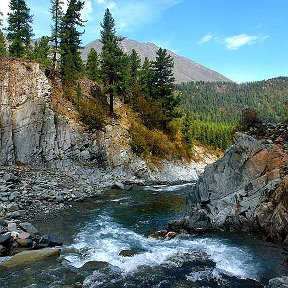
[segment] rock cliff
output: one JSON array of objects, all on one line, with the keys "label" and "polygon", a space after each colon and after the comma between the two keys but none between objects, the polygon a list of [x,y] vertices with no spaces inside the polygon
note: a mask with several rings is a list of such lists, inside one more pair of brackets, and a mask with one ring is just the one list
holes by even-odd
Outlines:
[{"label": "rock cliff", "polygon": [[223,158],[206,167],[204,172],[199,179],[197,183],[187,197],[186,210],[186,214],[184,224],[188,230],[193,231],[216,229],[235,231],[249,231],[260,232],[265,239],[288,244],[288,181],[287,124],[276,127],[265,127],[265,131],[270,131],[269,136],[257,138],[241,133],[236,133],[233,146],[227,150]]},{"label": "rock cliff", "polygon": [[98,182],[105,186],[112,184],[117,181],[164,181],[195,180],[206,163],[192,163],[184,165],[176,162],[163,162],[163,171],[151,170],[143,160],[133,154],[130,148],[129,124],[125,118],[111,120],[103,131],[99,131],[92,134],[87,132],[81,124],[71,117],[57,113],[51,104],[51,93],[52,85],[37,63],[21,61],[0,57],[0,165],[7,165],[19,162],[29,164],[33,166],[55,168],[62,170],[74,177],[83,178],[93,182]]}]

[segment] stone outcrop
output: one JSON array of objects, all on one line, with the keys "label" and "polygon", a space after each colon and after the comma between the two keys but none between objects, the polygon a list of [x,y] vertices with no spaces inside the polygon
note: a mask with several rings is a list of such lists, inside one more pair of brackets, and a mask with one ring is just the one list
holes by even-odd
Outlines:
[{"label": "stone outcrop", "polygon": [[[81,124],[68,116],[56,113],[51,104],[51,84],[37,63],[21,61],[5,58],[0,58],[0,165],[8,165],[16,163],[22,163],[29,164],[35,167],[43,167],[56,168],[66,172],[73,177],[87,179],[102,186],[110,186],[115,182],[136,181],[171,181],[171,175],[174,180],[190,181],[196,179],[206,163],[198,164],[192,162],[183,167],[183,163],[176,163],[167,162],[163,163],[161,171],[153,170],[141,159],[132,153],[130,146],[129,124],[125,118],[115,119],[106,125],[105,130],[96,132],[92,134],[87,132]],[[115,103],[115,107],[120,104]]]},{"label": "stone outcrop", "polygon": [[185,218],[182,225],[191,231],[205,231],[213,229],[221,229],[231,231],[243,230],[248,231],[260,232],[265,239],[280,242],[288,243],[288,165],[287,142],[287,125],[280,125],[271,130],[270,136],[255,138],[246,134],[240,133],[235,134],[234,145],[227,150],[223,158],[206,167],[204,172],[200,177],[197,183],[189,194],[187,198]]}]

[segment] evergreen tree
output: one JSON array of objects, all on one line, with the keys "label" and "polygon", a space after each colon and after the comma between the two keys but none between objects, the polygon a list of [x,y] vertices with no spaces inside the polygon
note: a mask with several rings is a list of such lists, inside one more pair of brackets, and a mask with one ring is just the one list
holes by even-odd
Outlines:
[{"label": "evergreen tree", "polygon": [[41,68],[48,68],[52,63],[51,59],[49,58],[50,50],[51,49],[49,45],[50,37],[44,36],[39,39],[41,40],[35,42],[34,48],[32,54],[32,59],[37,61],[40,65]]},{"label": "evergreen tree", "polygon": [[100,72],[98,55],[97,51],[93,48],[92,47],[87,57],[86,68],[86,74],[88,78],[94,81],[99,81],[100,77]]},{"label": "evergreen tree", "polygon": [[138,54],[135,50],[136,49],[132,49],[132,52],[130,56],[130,71],[131,83],[132,91],[134,91],[139,80],[139,73],[141,66],[141,60],[139,55]]},{"label": "evergreen tree", "polygon": [[174,86],[174,81],[175,79],[173,75],[173,69],[174,65],[173,58],[168,54],[166,49],[159,48],[156,54],[156,60],[152,64],[154,75],[152,91],[152,97],[157,100],[161,102],[167,116],[171,117],[176,116],[177,112],[175,109],[180,103],[180,97],[178,97],[173,94]]},{"label": "evergreen tree", "polygon": [[104,15],[103,23],[101,23],[102,30],[101,31],[101,42],[103,43],[101,57],[101,76],[104,83],[110,96],[110,112],[113,113],[113,105],[114,97],[121,86],[123,79],[123,74],[122,74],[125,61],[123,57],[123,53],[118,43],[119,39],[117,38],[114,20],[108,8],[107,8]]},{"label": "evergreen tree", "polygon": [[152,97],[152,86],[154,75],[152,68],[152,64],[147,57],[145,57],[144,62],[140,71],[139,79],[142,92],[147,99],[151,99]]},{"label": "evergreen tree", "polygon": [[0,27],[2,27],[3,23],[3,18],[2,20],[3,14],[0,10]]},{"label": "evergreen tree", "polygon": [[53,68],[55,69],[57,65],[57,56],[60,52],[59,47],[60,38],[61,34],[61,22],[63,15],[63,13],[62,6],[64,2],[61,0],[51,0],[51,4],[50,13],[51,11],[53,24],[51,27],[52,33],[51,37],[51,41],[53,44]]},{"label": "evergreen tree", "polygon": [[62,20],[61,27],[61,40],[60,44],[61,52],[61,71],[63,75],[63,80],[67,87],[74,85],[76,80],[79,79],[83,69],[83,64],[81,58],[79,49],[81,48],[81,41],[80,37],[83,33],[79,32],[76,28],[84,26],[84,22],[81,18],[81,11],[84,6],[84,2],[77,0],[70,0],[67,10]]},{"label": "evergreen tree", "polygon": [[8,15],[8,20],[7,18],[8,26],[7,31],[8,31],[7,35],[7,39],[11,42],[9,46],[9,52],[11,56],[21,57],[25,56],[25,54],[31,42],[31,38],[33,35],[31,23],[32,25],[33,18],[30,14],[30,10],[27,6],[24,0],[11,0],[9,6],[11,11]]},{"label": "evergreen tree", "polygon": [[4,14],[0,11],[0,56],[7,56],[7,51],[6,47],[5,38],[1,28],[2,24],[2,18],[1,18],[3,15]]}]

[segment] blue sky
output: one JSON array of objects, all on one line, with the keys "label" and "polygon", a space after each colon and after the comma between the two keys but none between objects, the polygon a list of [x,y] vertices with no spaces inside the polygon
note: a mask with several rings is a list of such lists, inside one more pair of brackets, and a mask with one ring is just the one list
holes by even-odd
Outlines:
[{"label": "blue sky", "polygon": [[[288,0],[86,0],[83,16],[87,21],[83,40],[84,44],[99,38],[100,24],[102,20],[105,8],[109,7],[115,19],[118,34],[143,42],[152,42],[159,46],[172,50],[178,54],[189,58],[220,73],[237,82],[255,81],[280,76],[288,76]],[[34,32],[37,37],[50,34],[50,27],[49,0],[25,0],[34,16]],[[7,13],[9,0],[0,0],[0,11]]]}]

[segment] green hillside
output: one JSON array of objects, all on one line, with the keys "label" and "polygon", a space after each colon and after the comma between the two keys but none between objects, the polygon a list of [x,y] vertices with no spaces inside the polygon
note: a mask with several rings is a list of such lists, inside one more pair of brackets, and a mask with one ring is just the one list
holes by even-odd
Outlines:
[{"label": "green hillside", "polygon": [[262,119],[267,122],[280,122],[288,118],[288,77],[279,77],[274,79],[238,84],[231,82],[190,82],[177,85],[177,90],[181,93],[183,111],[190,111],[193,119],[208,122],[213,122],[236,123],[239,121],[242,109],[246,107],[255,108],[259,113]]}]

